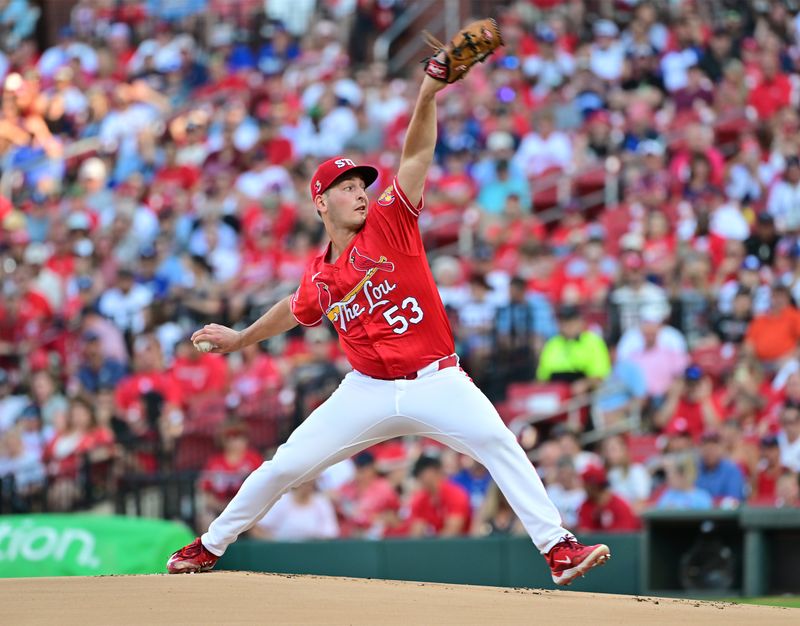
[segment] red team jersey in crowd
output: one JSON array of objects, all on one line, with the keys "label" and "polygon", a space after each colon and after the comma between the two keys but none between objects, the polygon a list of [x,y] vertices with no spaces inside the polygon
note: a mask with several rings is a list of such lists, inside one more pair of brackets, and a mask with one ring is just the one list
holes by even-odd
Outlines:
[{"label": "red team jersey in crowd", "polygon": [[443,530],[445,522],[449,517],[458,516],[462,518],[463,522],[459,532],[464,535],[470,527],[471,508],[468,493],[460,486],[443,479],[439,486],[439,493],[433,497],[428,491],[420,490],[411,496],[409,523],[422,520],[431,532],[438,534]]},{"label": "red team jersey in crowd", "polygon": [[417,222],[423,203],[414,209],[395,179],[372,206],[362,229],[334,263],[327,262],[330,245],[314,259],[303,275],[300,285],[291,300],[291,309],[298,322],[308,326],[317,325],[325,316],[333,323],[346,356],[355,370],[374,378],[394,379],[413,373],[434,361],[455,353],[454,342],[447,317],[427,261]]}]

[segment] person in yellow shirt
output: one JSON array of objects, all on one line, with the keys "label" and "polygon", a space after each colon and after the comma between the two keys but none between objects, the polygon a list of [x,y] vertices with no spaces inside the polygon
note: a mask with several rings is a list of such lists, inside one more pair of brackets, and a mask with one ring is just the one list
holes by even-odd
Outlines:
[{"label": "person in yellow shirt", "polygon": [[599,385],[611,372],[611,364],[608,349],[602,337],[587,330],[578,307],[571,305],[564,305],[558,309],[559,333],[546,342],[541,353],[537,370],[537,379],[541,381],[566,382],[571,384],[571,393],[575,395],[589,392]]}]

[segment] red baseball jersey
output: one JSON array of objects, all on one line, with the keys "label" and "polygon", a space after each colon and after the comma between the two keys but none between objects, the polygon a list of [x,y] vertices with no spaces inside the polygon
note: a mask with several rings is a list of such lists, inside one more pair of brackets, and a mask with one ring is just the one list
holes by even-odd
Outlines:
[{"label": "red baseball jersey", "polygon": [[308,326],[318,325],[325,316],[331,321],[338,334],[345,354],[353,367],[360,372],[376,378],[393,379],[413,373],[434,361],[454,353],[454,341],[445,311],[427,261],[417,222],[424,201],[414,208],[395,180],[372,205],[362,229],[334,263],[326,262],[331,244],[311,262],[291,300],[292,312],[299,323]]}]

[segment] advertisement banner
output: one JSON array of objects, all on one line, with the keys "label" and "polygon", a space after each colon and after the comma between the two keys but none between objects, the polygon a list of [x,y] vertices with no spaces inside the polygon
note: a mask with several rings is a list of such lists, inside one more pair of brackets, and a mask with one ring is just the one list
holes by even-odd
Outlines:
[{"label": "advertisement banner", "polygon": [[59,576],[161,573],[165,571],[165,563],[170,554],[192,540],[193,536],[184,524],[160,520],[115,516],[41,514],[28,515],[0,516],[0,578]]}]

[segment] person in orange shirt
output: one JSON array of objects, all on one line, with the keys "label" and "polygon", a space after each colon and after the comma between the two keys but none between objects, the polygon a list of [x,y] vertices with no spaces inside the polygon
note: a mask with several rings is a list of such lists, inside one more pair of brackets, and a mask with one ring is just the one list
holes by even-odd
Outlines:
[{"label": "person in orange shirt", "polygon": [[783,285],[775,285],[772,290],[770,309],[766,313],[756,316],[748,329],[745,339],[745,350],[769,366],[778,366],[787,358],[792,356],[798,346],[800,339],[800,312],[795,307],[789,289]]}]

